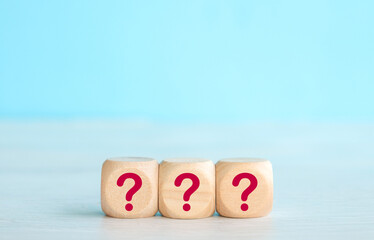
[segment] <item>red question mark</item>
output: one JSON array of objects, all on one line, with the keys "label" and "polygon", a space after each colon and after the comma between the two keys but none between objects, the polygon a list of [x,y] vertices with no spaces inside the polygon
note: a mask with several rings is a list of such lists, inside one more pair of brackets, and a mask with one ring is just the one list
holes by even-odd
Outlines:
[{"label": "red question mark", "polygon": [[[191,173],[182,173],[176,178],[174,184],[176,185],[174,186],[180,187],[184,179],[191,179],[192,183],[191,187],[184,193],[183,198],[184,201],[189,201],[191,195],[198,189],[200,185],[200,181],[198,177],[195,175]],[[189,211],[191,208],[191,206],[187,203],[186,202],[183,206],[183,210],[185,211]]]},{"label": "red question mark", "polygon": [[[117,185],[120,187],[122,187],[126,179],[130,178],[134,180],[135,183],[133,187],[128,191],[126,195],[126,199],[127,201],[131,201],[134,194],[141,188],[142,184],[142,180],[137,174],[133,173],[125,173],[120,176],[117,181]],[[125,205],[125,209],[128,211],[130,211],[133,209],[133,205],[130,203],[129,203]]]},{"label": "red question mark", "polygon": [[[254,191],[258,184],[257,178],[253,175],[249,173],[241,173],[237,175],[236,175],[233,180],[232,183],[233,186],[237,187],[242,179],[244,178],[249,179],[250,183],[250,184],[243,192],[241,196],[242,201],[247,201],[248,197],[248,195]],[[242,211],[247,211],[248,209],[248,205],[245,203],[244,202],[241,206]]]}]

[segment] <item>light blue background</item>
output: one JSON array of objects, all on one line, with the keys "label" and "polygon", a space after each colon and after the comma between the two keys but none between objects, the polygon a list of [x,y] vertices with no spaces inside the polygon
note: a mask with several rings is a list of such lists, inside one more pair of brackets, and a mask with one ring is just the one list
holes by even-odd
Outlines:
[{"label": "light blue background", "polygon": [[271,121],[275,120],[362,121],[374,121],[374,1],[124,1],[84,1],[80,0],[48,1],[0,1],[0,118],[6,119],[61,118],[139,118],[166,121]]}]

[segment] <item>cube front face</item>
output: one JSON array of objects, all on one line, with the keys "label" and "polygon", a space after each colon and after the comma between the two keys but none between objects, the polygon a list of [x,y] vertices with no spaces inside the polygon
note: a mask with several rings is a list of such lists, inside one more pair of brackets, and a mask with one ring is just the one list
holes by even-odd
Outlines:
[{"label": "cube front face", "polygon": [[273,175],[271,163],[265,160],[260,160],[248,159],[248,163],[245,159],[241,159],[236,163],[234,158],[227,161],[223,160],[218,162],[216,165],[216,185],[217,211],[220,215],[228,217],[238,218],[261,217],[266,215],[271,212],[273,201]]},{"label": "cube front face", "polygon": [[101,192],[101,201],[102,209],[106,215],[118,218],[129,218],[150,217],[155,215],[158,209],[158,164],[156,160],[139,158],[138,161],[126,161],[126,158],[122,158],[122,161],[118,161],[106,160],[103,165],[102,169]]},{"label": "cube front face", "polygon": [[189,219],[202,218],[212,216],[215,210],[215,170],[213,162],[209,161],[193,162],[174,162],[174,160],[165,160],[160,164],[159,173],[159,211],[164,217]]}]

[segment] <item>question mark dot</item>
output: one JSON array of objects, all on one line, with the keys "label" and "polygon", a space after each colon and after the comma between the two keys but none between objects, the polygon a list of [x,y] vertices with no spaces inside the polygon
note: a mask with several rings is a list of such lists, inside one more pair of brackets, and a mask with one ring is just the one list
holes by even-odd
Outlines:
[{"label": "question mark dot", "polygon": [[191,208],[189,204],[185,204],[184,203],[183,208],[185,211],[189,211]]},{"label": "question mark dot", "polygon": [[244,203],[244,204],[241,205],[242,212],[243,211],[247,211],[248,209],[248,205]]},{"label": "question mark dot", "polygon": [[131,211],[133,209],[133,205],[129,203],[130,204],[126,204],[125,207],[125,208],[127,211]]}]

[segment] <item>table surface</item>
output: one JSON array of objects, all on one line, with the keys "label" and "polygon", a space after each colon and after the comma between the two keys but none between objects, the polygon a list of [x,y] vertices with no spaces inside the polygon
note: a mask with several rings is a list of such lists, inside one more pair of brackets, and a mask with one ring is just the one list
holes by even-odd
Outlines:
[{"label": "table surface", "polygon": [[[71,120],[65,121],[0,122],[0,239],[7,239],[204,239],[226,239],[230,238],[247,239],[356,239],[374,239],[374,124],[293,123],[209,124],[159,124],[140,121],[84,121]],[[274,205],[272,213],[267,217],[251,219],[233,219],[216,216],[197,220],[174,220],[158,216],[141,219],[118,219],[107,217],[102,213],[100,206],[100,174],[102,161],[112,156],[147,156],[160,160],[170,157],[203,157],[215,161],[227,157],[256,157],[267,158],[273,163],[274,175]]]}]

